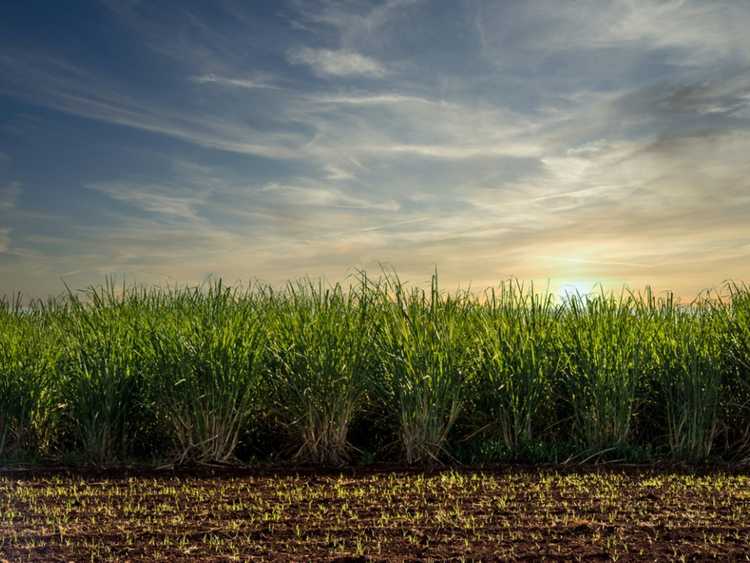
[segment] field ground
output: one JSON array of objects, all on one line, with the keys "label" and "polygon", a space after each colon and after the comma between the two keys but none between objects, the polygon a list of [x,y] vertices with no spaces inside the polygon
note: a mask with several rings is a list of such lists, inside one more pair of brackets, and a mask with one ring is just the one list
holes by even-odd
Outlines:
[{"label": "field ground", "polygon": [[466,559],[633,560],[748,560],[750,552],[750,476],[741,473],[720,471],[684,472],[637,468],[560,470],[508,468],[492,470],[450,470],[431,472],[368,469],[336,473],[297,471],[269,472],[232,470],[202,471],[198,473],[0,473],[0,560],[95,560],[393,560]]}]

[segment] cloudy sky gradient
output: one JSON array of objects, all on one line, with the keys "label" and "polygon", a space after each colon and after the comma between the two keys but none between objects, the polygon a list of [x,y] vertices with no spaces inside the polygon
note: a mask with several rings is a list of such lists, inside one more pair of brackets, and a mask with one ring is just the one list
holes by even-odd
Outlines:
[{"label": "cloudy sky gradient", "polygon": [[750,3],[687,1],[552,1],[218,2],[110,0],[98,2],[6,2],[0,12],[0,292],[41,296],[102,281],[107,274],[142,283],[197,283],[216,275],[232,282],[257,278],[273,283],[307,274],[339,281],[358,267],[376,271],[380,262],[396,268],[403,278],[419,283],[437,266],[445,286],[486,286],[511,276],[586,290],[595,280],[614,287],[651,285],[688,295],[730,279],[750,281]]}]

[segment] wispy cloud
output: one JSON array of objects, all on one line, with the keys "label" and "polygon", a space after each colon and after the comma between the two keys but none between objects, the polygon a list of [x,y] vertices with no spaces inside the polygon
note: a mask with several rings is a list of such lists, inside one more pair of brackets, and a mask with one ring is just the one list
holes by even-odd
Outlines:
[{"label": "wispy cloud", "polygon": [[221,86],[225,86],[249,89],[264,89],[281,90],[281,87],[273,84],[265,77],[251,78],[233,78],[218,76],[211,74],[190,77],[192,81],[199,84],[215,84]]},{"label": "wispy cloud", "polygon": [[10,229],[6,227],[0,227],[0,253],[5,253],[9,250],[10,246]]},{"label": "wispy cloud", "polygon": [[447,103],[442,101],[436,101],[421,97],[396,94],[377,94],[373,95],[339,95],[312,97],[308,98],[310,102],[325,104],[336,104],[353,105],[358,106],[402,104],[420,104],[433,105],[445,107]]},{"label": "wispy cloud", "polygon": [[387,72],[385,66],[375,59],[353,51],[343,50],[318,49],[308,47],[304,47],[288,52],[288,59],[291,64],[303,64],[308,66],[317,74],[321,76],[329,75],[338,77],[349,76],[363,76],[377,78],[383,78]]},{"label": "wispy cloud", "polygon": [[198,194],[194,193],[180,194],[178,190],[168,187],[156,185],[135,185],[124,182],[109,182],[87,185],[89,189],[106,195],[117,201],[123,202],[134,206],[144,211],[161,215],[193,220],[198,219],[197,212],[199,207],[205,203],[206,194]]},{"label": "wispy cloud", "polygon": [[345,169],[328,163],[325,167],[325,171],[327,172],[326,179],[331,180],[350,180],[355,177],[353,173]]},{"label": "wispy cloud", "polygon": [[494,146],[490,144],[482,145],[423,145],[419,144],[405,145],[397,144],[364,146],[364,150],[370,152],[392,154],[409,154],[429,158],[455,160],[505,156],[516,157],[531,157],[541,155],[540,148],[530,142],[524,143],[514,143],[510,142],[506,144],[499,144]]},{"label": "wispy cloud", "polygon": [[4,185],[0,185],[0,211],[5,210],[10,210],[14,208],[16,204],[16,201],[20,193],[20,182],[11,182]]},{"label": "wispy cloud", "polygon": [[355,48],[363,44],[373,47],[378,47],[399,41],[399,28],[391,24],[402,22],[404,14],[427,4],[422,0],[389,0],[376,4],[352,2],[331,2],[325,0],[321,1],[300,2],[297,10],[299,19],[295,20],[300,28],[317,33],[322,28],[333,29],[344,48]]},{"label": "wispy cloud", "polygon": [[0,87],[0,91],[64,112],[88,118],[156,133],[205,147],[234,153],[255,155],[271,158],[299,158],[293,147],[307,140],[304,136],[286,132],[259,131],[248,125],[233,121],[221,115],[197,115],[189,111],[182,112],[150,102],[137,99],[117,91],[116,86],[106,79],[74,66],[60,63],[56,59],[44,56],[21,56],[0,58],[0,69],[4,71],[7,81]]},{"label": "wispy cloud", "polygon": [[532,52],[537,56],[550,56],[555,53],[578,51],[610,49],[631,50],[621,62],[629,66],[632,62],[632,55],[641,56],[658,52],[672,63],[684,66],[701,67],[719,59],[749,60],[750,54],[750,39],[738,31],[750,21],[750,13],[744,5],[734,2],[702,2],[698,0],[669,0],[661,3],[648,0],[616,0],[603,6],[594,0],[585,0],[581,2],[567,3],[550,10],[544,4],[530,3],[513,7],[513,30],[502,24],[502,19],[508,17],[510,9],[502,4],[481,4],[476,19],[482,47],[505,63],[511,63],[511,57],[503,56],[500,50],[510,48],[527,56]]},{"label": "wispy cloud", "polygon": [[307,186],[281,185],[273,183],[263,187],[261,193],[272,197],[276,202],[282,202],[288,206],[304,206],[338,208],[382,210],[387,211],[398,211],[399,205],[393,201],[376,202],[362,197],[353,196],[336,189]]}]

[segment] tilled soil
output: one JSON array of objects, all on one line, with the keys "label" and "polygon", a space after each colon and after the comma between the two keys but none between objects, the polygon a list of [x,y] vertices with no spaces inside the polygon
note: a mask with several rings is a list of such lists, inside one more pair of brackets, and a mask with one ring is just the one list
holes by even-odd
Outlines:
[{"label": "tilled soil", "polygon": [[98,474],[5,474],[0,477],[0,560],[16,561],[237,560],[480,560],[750,560],[750,476],[717,471],[702,475],[651,470],[621,470],[564,472],[515,468],[498,471],[449,470],[429,473],[368,471],[356,473],[265,472],[200,474],[142,474],[137,476]]}]

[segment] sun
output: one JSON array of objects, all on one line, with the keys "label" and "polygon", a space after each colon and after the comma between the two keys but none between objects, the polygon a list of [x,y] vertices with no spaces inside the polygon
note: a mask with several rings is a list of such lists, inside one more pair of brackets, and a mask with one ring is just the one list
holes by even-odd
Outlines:
[{"label": "sun", "polygon": [[594,280],[578,279],[574,280],[564,280],[557,284],[557,294],[562,299],[566,299],[578,295],[583,297],[594,292],[596,284]]}]

